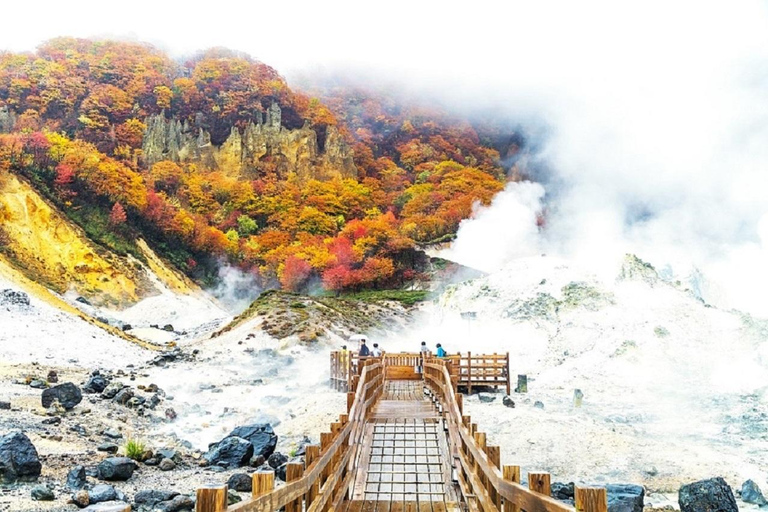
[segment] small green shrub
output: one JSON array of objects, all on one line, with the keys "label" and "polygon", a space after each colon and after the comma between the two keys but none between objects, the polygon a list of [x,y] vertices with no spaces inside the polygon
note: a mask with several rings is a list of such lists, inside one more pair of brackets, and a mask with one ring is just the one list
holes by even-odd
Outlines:
[{"label": "small green shrub", "polygon": [[135,439],[128,439],[124,447],[125,453],[127,457],[137,461],[142,461],[143,456],[147,449],[146,444],[142,441]]}]

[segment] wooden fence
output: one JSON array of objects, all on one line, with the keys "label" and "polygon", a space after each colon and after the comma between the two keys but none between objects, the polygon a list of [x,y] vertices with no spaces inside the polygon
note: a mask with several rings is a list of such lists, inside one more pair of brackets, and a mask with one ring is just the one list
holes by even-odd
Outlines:
[{"label": "wooden fence", "polygon": [[274,488],[274,472],[257,472],[253,474],[252,498],[227,508],[227,486],[208,486],[197,490],[196,512],[273,512],[285,508],[285,512],[321,512],[338,509],[354,480],[365,423],[372,407],[382,394],[384,378],[382,364],[375,361],[364,362],[354,390],[348,393],[348,414],[341,415],[339,421],[331,424],[329,433],[321,433],[320,445],[311,445],[306,448],[305,463],[289,463],[286,472],[286,485]]},{"label": "wooden fence", "polygon": [[[550,475],[546,473],[528,473],[528,489],[520,484],[520,466],[500,465],[500,446],[488,446],[486,434],[478,430],[478,425],[472,422],[470,416],[463,415],[463,396],[458,393],[455,384],[456,378],[450,374],[447,362],[433,357],[424,363],[425,383],[440,406],[447,430],[450,450],[454,459],[455,478],[471,512],[573,512],[574,508],[564,504],[550,497]],[[577,487],[575,491],[575,510],[587,512],[607,512],[607,491],[603,488]]]},{"label": "wooden fence", "polygon": [[[422,353],[385,353],[381,358],[361,357],[349,351],[333,351],[330,357],[330,383],[333,388],[342,391],[348,390],[354,377],[359,375],[362,361],[369,359],[379,360],[383,365],[386,379],[419,380],[422,376],[418,370],[422,364]],[[457,385],[466,389],[468,393],[472,393],[472,388],[487,386],[496,388],[501,387],[505,388],[508,395],[511,391],[511,386],[509,364],[509,353],[503,354],[473,354],[467,351],[466,355],[458,354],[441,358],[449,363],[449,372],[457,377]]]}]

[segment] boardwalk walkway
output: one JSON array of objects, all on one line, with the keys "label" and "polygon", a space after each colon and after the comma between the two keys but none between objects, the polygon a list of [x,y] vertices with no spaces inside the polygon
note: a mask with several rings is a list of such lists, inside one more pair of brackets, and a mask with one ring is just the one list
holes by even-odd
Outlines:
[{"label": "boardwalk walkway", "polygon": [[456,509],[459,498],[450,478],[451,472],[449,452],[440,417],[435,406],[423,393],[422,381],[386,381],[383,395],[373,410],[365,427],[361,456],[351,500],[342,504],[342,512],[401,512],[444,512]]}]

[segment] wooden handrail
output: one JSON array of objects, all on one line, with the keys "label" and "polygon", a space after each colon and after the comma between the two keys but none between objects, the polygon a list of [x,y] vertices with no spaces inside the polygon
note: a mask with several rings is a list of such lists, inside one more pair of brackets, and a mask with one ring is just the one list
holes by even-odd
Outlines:
[{"label": "wooden handrail", "polygon": [[[463,416],[451,376],[444,361],[434,358],[426,361],[424,365],[424,376],[426,384],[433,390],[443,406],[445,418],[448,424],[449,438],[455,459],[459,461],[461,472],[459,479],[463,494],[475,497],[467,499],[470,510],[486,512],[500,512],[491,495],[496,492],[506,502],[527,512],[574,512],[575,508],[562,503],[546,495],[526,488],[520,484],[504,478],[503,474],[489,459],[485,451],[478,446],[473,426],[467,417]],[[607,497],[605,489],[591,489],[593,499],[582,501],[584,508],[578,509],[587,512],[605,512],[607,508]]]},{"label": "wooden handrail", "polygon": [[[362,371],[355,393],[355,399],[349,412],[348,419],[334,436],[334,440],[322,453],[320,457],[312,462],[305,470],[303,476],[280,487],[227,508],[226,511],[247,512],[273,512],[293,502],[299,503],[308,496],[312,496],[312,501],[307,503],[305,510],[309,512],[319,512],[325,509],[331,499],[341,493],[343,496],[351,483],[350,473],[357,456],[368,410],[381,395],[383,384],[382,363],[370,361],[366,364]],[[213,510],[197,506],[197,512],[213,512]],[[319,483],[319,492],[308,494]],[[327,479],[321,481],[327,473]]]}]

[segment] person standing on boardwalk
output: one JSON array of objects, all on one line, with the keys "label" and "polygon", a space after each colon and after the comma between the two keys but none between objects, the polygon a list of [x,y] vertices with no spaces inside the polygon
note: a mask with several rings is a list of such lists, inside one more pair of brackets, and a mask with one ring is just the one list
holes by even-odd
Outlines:
[{"label": "person standing on boardwalk", "polygon": [[425,341],[422,341],[420,346],[419,359],[420,363],[417,368],[417,373],[423,373],[423,366],[425,357],[429,354],[429,350]]},{"label": "person standing on boardwalk", "polygon": [[379,347],[378,343],[374,343],[371,351],[371,355],[374,357],[381,357],[383,352],[382,351]]},{"label": "person standing on boardwalk", "polygon": [[436,356],[440,358],[446,357],[447,353],[446,352],[443,348],[439,342],[436,346],[437,348],[436,352]]},{"label": "person standing on boardwalk", "polygon": [[370,355],[370,351],[367,346],[365,341],[364,339],[360,341],[360,345],[359,356],[362,357],[367,357]]}]

